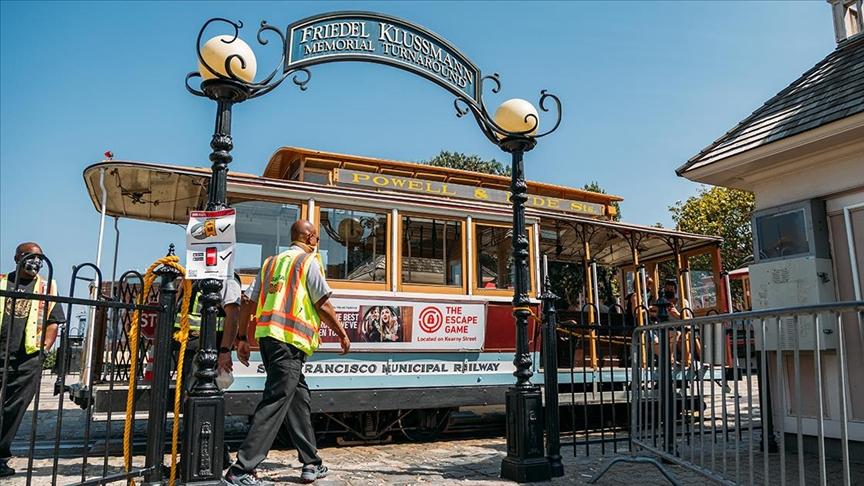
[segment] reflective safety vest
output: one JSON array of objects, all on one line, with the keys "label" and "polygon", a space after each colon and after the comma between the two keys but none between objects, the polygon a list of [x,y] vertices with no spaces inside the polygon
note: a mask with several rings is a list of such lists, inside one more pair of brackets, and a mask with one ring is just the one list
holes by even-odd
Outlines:
[{"label": "reflective safety vest", "polygon": [[[270,337],[291,345],[311,356],[319,345],[319,334],[320,318],[309,294],[306,285],[309,268],[314,258],[312,254],[299,250],[290,250],[268,258],[263,265],[259,278],[260,287],[256,315],[256,323],[255,339]],[[319,268],[323,274],[323,266],[319,264]]]},{"label": "reflective safety vest", "polygon": [[[29,301],[30,305],[24,333],[24,342],[26,354],[34,354],[39,351],[41,343],[42,326],[39,325],[40,316],[45,312],[45,301],[38,301],[38,305],[32,305],[34,301]],[[57,295],[56,286],[56,282],[52,280],[50,286],[46,286],[46,281],[37,275],[33,293],[45,295]],[[5,318],[6,298],[0,295],[0,330],[2,330],[3,322]],[[0,290],[7,290],[8,286],[8,276],[5,274],[0,274]],[[55,304],[54,302],[47,302],[48,307],[46,315],[50,315]],[[14,346],[9,349],[16,349],[17,343],[9,343]],[[12,311],[14,319],[14,309]]]},{"label": "reflective safety vest", "polygon": [[[201,292],[193,288],[193,298],[190,302],[190,306],[188,316],[190,331],[200,331],[202,318],[201,312],[202,310],[200,299],[202,292]],[[223,330],[224,320],[224,316],[217,314],[216,323],[218,333]],[[181,327],[181,323],[180,319],[181,315],[181,311],[178,310],[175,320],[174,327],[178,329]],[[179,303],[182,305],[182,298]]]}]

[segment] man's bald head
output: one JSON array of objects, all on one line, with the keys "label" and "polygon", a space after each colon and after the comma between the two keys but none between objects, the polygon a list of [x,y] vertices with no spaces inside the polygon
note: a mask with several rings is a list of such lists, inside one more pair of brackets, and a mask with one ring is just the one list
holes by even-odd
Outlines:
[{"label": "man's bald head", "polygon": [[317,229],[310,221],[301,219],[294,223],[291,228],[291,238],[293,242],[302,244],[308,247],[306,251],[312,251],[318,243],[319,238]]},{"label": "man's bald head", "polygon": [[20,244],[16,247],[15,260],[17,262],[25,255],[29,253],[41,254],[43,253],[41,247],[37,243],[33,242],[25,242]]}]

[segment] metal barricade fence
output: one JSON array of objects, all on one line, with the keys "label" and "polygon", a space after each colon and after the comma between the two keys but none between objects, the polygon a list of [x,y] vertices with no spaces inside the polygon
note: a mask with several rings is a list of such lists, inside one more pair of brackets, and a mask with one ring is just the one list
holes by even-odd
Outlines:
[{"label": "metal barricade fence", "polygon": [[[70,373],[70,326],[60,323],[54,351],[25,356],[17,352],[20,342],[11,342],[12,327],[6,317],[0,331],[6,344],[0,351],[0,404],[15,394],[25,397],[23,418],[11,445],[12,460],[10,464],[18,470],[13,479],[20,479],[27,484],[57,484],[63,477],[76,476],[78,485],[105,484],[153,474],[158,469],[151,465],[133,464],[127,469],[108,458],[123,452],[123,415],[102,414],[95,411],[92,386],[82,387],[69,381],[86,381]],[[135,271],[125,272],[111,294],[103,290],[101,273],[95,265],[88,263],[73,267],[70,290],[66,296],[17,291],[20,277],[14,277],[0,293],[6,304],[5,310],[16,310],[39,306],[37,325],[42,329],[40,346],[44,348],[50,325],[49,306],[61,306],[68,323],[74,307],[93,315],[102,314],[92,321],[98,339],[109,344],[98,348],[100,366],[86,367],[88,381],[111,389],[128,387],[129,363],[133,359],[142,363],[143,352],[134,358],[129,352],[128,321],[136,310],[154,313],[163,325],[172,325],[175,293],[168,292],[158,305],[136,304],[134,296],[121,294],[121,289],[131,288],[130,283],[141,282],[143,277]],[[140,434],[147,425],[148,420],[135,414],[147,405],[136,390],[131,411],[131,431]],[[165,445],[136,442],[126,445],[139,452],[147,451],[148,463],[154,463],[150,456],[161,458]],[[18,276],[25,261],[37,258],[48,268],[48,283],[53,280],[53,266],[47,257],[29,254],[23,258],[15,272]],[[54,368],[56,377],[43,373],[47,357],[54,353],[62,357]],[[91,282],[88,298],[75,297],[78,281]],[[5,432],[14,424],[0,413],[0,427]],[[167,387],[160,393],[147,393],[151,399],[165,400]],[[91,279],[80,275],[86,270],[93,274]]]},{"label": "metal barricade fence", "polygon": [[632,377],[630,349],[629,343],[632,327],[624,325],[623,309],[609,309],[613,312],[596,312],[594,317],[595,323],[588,323],[588,303],[585,308],[578,312],[558,311],[561,321],[557,326],[558,336],[557,350],[559,379],[558,381],[562,446],[573,446],[573,455],[585,455],[613,453],[629,450],[629,438],[627,432],[630,395],[629,386]]},{"label": "metal barricade fence", "polygon": [[607,464],[595,480],[617,462],[650,460],[651,455],[684,467],[722,484],[864,484],[864,368],[849,363],[861,363],[864,352],[864,302],[851,302],[700,317],[634,328],[631,346],[632,378],[629,382],[630,440],[634,453],[643,457],[619,458]]}]

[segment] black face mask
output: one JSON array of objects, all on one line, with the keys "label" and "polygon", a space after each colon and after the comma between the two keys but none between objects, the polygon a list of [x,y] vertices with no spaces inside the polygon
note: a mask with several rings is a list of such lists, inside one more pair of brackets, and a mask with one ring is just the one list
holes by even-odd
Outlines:
[{"label": "black face mask", "polygon": [[25,261],[21,266],[24,270],[32,274],[37,274],[41,270],[42,266],[42,260],[36,256],[35,258],[31,258]]},{"label": "black face mask", "polygon": [[675,297],[675,291],[671,291],[667,290],[663,294],[666,299],[671,299]]}]

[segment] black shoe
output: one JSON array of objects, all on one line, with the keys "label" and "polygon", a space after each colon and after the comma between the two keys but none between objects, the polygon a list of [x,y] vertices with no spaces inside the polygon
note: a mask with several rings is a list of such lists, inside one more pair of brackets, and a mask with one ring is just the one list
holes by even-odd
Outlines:
[{"label": "black shoe", "polygon": [[311,464],[309,465],[304,465],[302,469],[301,477],[300,478],[302,483],[311,483],[318,479],[325,478],[328,473],[328,468],[322,464],[315,465]]},{"label": "black shoe", "polygon": [[0,478],[8,477],[13,476],[16,472],[14,469],[9,466],[8,465],[6,461],[0,461]]},{"label": "black shoe", "polygon": [[232,467],[226,474],[224,479],[227,484],[238,486],[275,486],[275,483],[268,481],[259,480],[253,473],[249,473],[238,471]]}]

